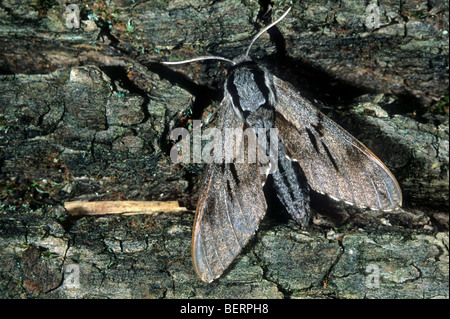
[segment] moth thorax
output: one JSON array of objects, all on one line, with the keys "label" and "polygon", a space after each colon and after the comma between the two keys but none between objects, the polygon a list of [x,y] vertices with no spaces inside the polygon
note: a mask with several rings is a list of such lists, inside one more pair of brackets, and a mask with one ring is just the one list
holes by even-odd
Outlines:
[{"label": "moth thorax", "polygon": [[245,112],[252,112],[259,108],[267,103],[267,92],[265,92],[264,87],[260,88],[255,80],[255,73],[248,70],[243,68],[244,69],[236,70],[234,75],[233,82],[236,88],[238,98],[241,109]]},{"label": "moth thorax", "polygon": [[247,61],[233,67],[227,80],[226,86],[227,92],[231,98],[235,112],[241,119],[245,120],[256,117],[265,122],[272,120],[274,110],[275,96],[273,86],[267,72],[266,72],[255,63],[251,61]]}]

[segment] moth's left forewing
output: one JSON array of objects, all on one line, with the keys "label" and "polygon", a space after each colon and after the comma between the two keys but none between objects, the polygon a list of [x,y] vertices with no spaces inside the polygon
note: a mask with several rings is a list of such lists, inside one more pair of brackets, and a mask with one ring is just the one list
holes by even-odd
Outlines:
[{"label": "moth's left forewing", "polygon": [[315,190],[331,197],[357,206],[389,211],[401,206],[402,196],[400,188],[395,178],[385,165],[369,150],[360,142],[314,107],[309,101],[304,98],[289,84],[274,76],[274,85],[277,97],[275,125],[279,132],[280,138],[288,154],[292,160],[298,161],[308,179],[310,186]]},{"label": "moth's left forewing", "polygon": [[[265,181],[265,176],[260,173],[260,163],[250,163],[246,162],[240,163],[219,161],[208,165],[201,190],[194,224],[191,249],[195,271],[203,281],[210,282],[219,277],[233,261],[255,232],[266,211],[266,204],[262,186]],[[229,100],[226,98],[221,102],[218,127],[223,133],[225,128],[230,128],[242,130],[243,124],[237,117],[232,108]],[[228,140],[230,136],[224,134],[224,142],[222,146],[229,145]]]}]

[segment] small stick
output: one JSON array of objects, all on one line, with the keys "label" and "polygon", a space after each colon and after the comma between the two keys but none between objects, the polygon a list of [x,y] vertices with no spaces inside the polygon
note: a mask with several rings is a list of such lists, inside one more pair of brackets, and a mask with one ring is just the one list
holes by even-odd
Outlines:
[{"label": "small stick", "polygon": [[178,201],[101,201],[87,202],[81,201],[65,202],[65,209],[72,215],[95,215],[118,214],[126,215],[147,214],[153,214],[159,212],[172,212],[187,211],[186,207],[180,207]]}]

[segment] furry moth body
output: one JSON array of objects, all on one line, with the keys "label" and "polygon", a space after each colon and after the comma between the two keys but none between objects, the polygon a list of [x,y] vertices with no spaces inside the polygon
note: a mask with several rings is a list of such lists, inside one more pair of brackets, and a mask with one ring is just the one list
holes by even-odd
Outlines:
[{"label": "furry moth body", "polygon": [[[392,210],[401,206],[402,198],[400,187],[392,174],[380,160],[361,143],[317,109],[294,88],[251,60],[248,56],[251,46],[259,36],[284,18],[290,9],[277,20],[259,32],[253,39],[245,54],[231,60],[221,57],[202,57],[180,62],[165,62],[165,64],[178,64],[209,59],[219,59],[233,64],[224,85],[224,97],[219,107],[219,117],[217,128],[264,129],[277,128],[279,140],[278,147],[277,169],[272,175],[279,200],[294,219],[304,226],[309,222],[309,188],[336,199],[357,206],[380,210]],[[253,235],[267,210],[263,187],[268,175],[260,172],[260,163],[214,163],[208,164],[201,190],[195,218],[191,250],[195,271],[203,281],[210,282],[220,276],[228,267]]]}]

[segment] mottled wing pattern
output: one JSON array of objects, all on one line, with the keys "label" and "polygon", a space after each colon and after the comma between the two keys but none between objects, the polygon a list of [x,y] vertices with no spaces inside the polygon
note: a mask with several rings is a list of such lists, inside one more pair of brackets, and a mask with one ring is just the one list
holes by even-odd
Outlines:
[{"label": "mottled wing pattern", "polygon": [[316,191],[357,206],[389,211],[401,206],[402,198],[400,187],[392,174],[380,160],[360,142],[314,107],[309,101],[301,97],[292,86],[274,76],[274,85],[276,90],[277,98],[275,126],[278,128],[281,141],[284,146],[289,157],[299,163],[306,176],[311,187]]},{"label": "mottled wing pattern", "polygon": [[[251,164],[245,163],[213,163],[208,165],[202,186],[195,219],[192,242],[192,252],[194,267],[198,275],[203,281],[210,282],[219,277],[239,253],[254,233],[266,211],[266,204],[262,187],[266,177],[260,174],[258,163]],[[243,128],[243,124],[234,113],[229,101],[225,99],[221,104],[219,111],[219,122],[217,126],[223,133],[223,128]]]}]

